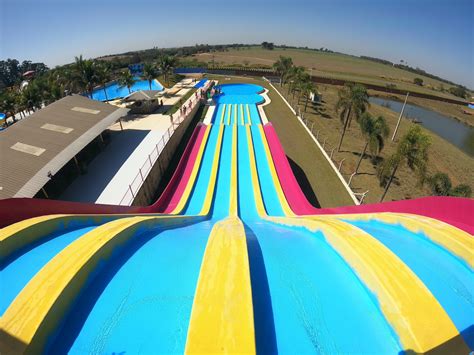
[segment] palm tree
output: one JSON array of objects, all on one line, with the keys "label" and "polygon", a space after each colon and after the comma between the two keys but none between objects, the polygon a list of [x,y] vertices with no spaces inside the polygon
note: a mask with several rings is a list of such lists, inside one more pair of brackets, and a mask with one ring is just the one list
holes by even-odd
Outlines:
[{"label": "palm tree", "polygon": [[418,175],[419,183],[423,183],[426,175],[426,168],[428,160],[428,149],[430,145],[430,137],[424,133],[419,126],[416,125],[411,127],[409,131],[404,135],[398,145],[395,153],[388,159],[384,163],[378,174],[382,187],[385,183],[385,188],[380,200],[381,203],[385,197],[387,192],[400,165],[405,162],[410,169]]},{"label": "palm tree", "polygon": [[293,66],[293,68],[292,66],[287,74],[287,79],[290,80],[288,87],[288,96],[292,90],[294,94],[295,93],[295,89],[301,80],[302,77],[305,72],[305,68],[301,66],[297,66],[297,67]]},{"label": "palm tree", "polygon": [[338,94],[339,98],[334,109],[340,114],[340,119],[343,124],[343,129],[338,146],[338,151],[339,153],[347,129],[353,117],[358,121],[360,117],[367,109],[369,96],[365,87],[360,84],[347,84],[339,90]]},{"label": "palm tree", "polygon": [[280,86],[284,84],[289,72],[293,66],[293,62],[291,57],[288,57],[280,56],[278,60],[273,64],[273,67],[280,78]]},{"label": "palm tree", "polygon": [[75,57],[75,61],[74,65],[75,71],[75,79],[77,82],[78,86],[92,98],[92,94],[94,87],[98,84],[97,75],[97,67],[96,63],[92,60],[83,59],[82,55],[78,56],[80,57]]},{"label": "palm tree", "polygon": [[173,69],[176,63],[176,58],[167,55],[163,55],[159,57],[158,61],[158,65],[164,77],[165,81],[169,87],[169,76],[173,74]]},{"label": "palm tree", "polygon": [[144,65],[142,77],[143,79],[148,81],[149,85],[149,89],[152,90],[152,81],[158,76],[158,72],[156,66],[150,63],[147,63]]},{"label": "palm tree", "polygon": [[366,153],[367,149],[371,152],[373,160],[375,156],[381,152],[384,146],[384,141],[388,136],[389,132],[389,128],[383,116],[379,116],[376,118],[372,117],[369,113],[365,112],[361,117],[359,121],[360,128],[363,136],[364,136],[366,144],[365,145],[356,167],[355,174],[357,174],[362,160]]},{"label": "palm tree", "polygon": [[97,70],[97,82],[102,86],[105,96],[106,101],[108,101],[106,86],[109,81],[110,81],[112,77],[110,67],[107,63],[103,62],[102,62],[98,65]]},{"label": "palm tree", "polygon": [[129,70],[125,70],[121,72],[120,75],[118,79],[118,84],[122,87],[127,87],[130,95],[131,91],[131,87],[135,84],[136,81],[132,74],[131,74]]}]

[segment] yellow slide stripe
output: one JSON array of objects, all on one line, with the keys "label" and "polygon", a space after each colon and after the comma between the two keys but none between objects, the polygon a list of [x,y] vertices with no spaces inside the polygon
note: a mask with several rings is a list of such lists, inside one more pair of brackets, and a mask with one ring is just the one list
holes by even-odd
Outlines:
[{"label": "yellow slide stripe", "polygon": [[60,229],[64,230],[73,223],[78,228],[97,225],[108,222],[115,219],[127,217],[127,215],[123,214],[121,215],[50,215],[35,217],[21,221],[0,229],[0,260],[4,260],[22,248],[29,244],[36,242]]},{"label": "yellow slide stripe", "polygon": [[267,215],[264,205],[262,196],[258,177],[254,150],[251,135],[251,131],[250,126],[246,126],[246,132],[249,155],[250,167],[252,183],[255,203],[257,212],[260,217],[265,218]]},{"label": "yellow slide stripe", "polygon": [[247,118],[247,123],[250,124],[252,123],[251,116],[249,108],[249,106],[250,105],[246,104]]},{"label": "yellow slide stripe", "polygon": [[240,104],[240,124],[243,125],[244,125],[244,115],[243,104]]},{"label": "yellow slide stripe", "polygon": [[232,139],[231,160],[231,164],[230,187],[230,200],[229,215],[237,217],[238,213],[238,204],[237,183],[238,185],[237,178],[237,125],[232,125]]},{"label": "yellow slide stripe", "polygon": [[198,354],[225,353],[234,353],[247,354],[256,352],[251,284],[245,232],[242,222],[236,217],[230,217],[215,224],[209,237],[201,267],[190,319],[186,344],[185,352]]},{"label": "yellow slide stripe", "polygon": [[234,104],[234,112],[232,124],[236,124],[237,126],[238,122],[238,104]]},{"label": "yellow slide stripe", "polygon": [[434,243],[444,248],[464,261],[472,268],[474,268],[474,239],[472,235],[447,223],[424,216],[412,214],[398,213],[388,213],[353,214],[347,215],[335,215],[337,218],[349,220],[377,220],[381,222],[394,225],[398,224],[410,231],[414,233],[422,233]]},{"label": "yellow slide stripe", "polygon": [[226,104],[222,104],[223,106],[222,112],[220,120],[220,124],[224,124],[224,120],[226,108]]},{"label": "yellow slide stripe", "polygon": [[231,120],[232,108],[232,104],[228,104],[227,111],[227,125],[230,125]]},{"label": "yellow slide stripe", "polygon": [[207,193],[206,191],[206,196],[204,200],[203,206],[200,212],[200,215],[207,215],[210,211],[211,206],[214,194],[217,177],[218,169],[220,158],[221,149],[223,137],[224,128],[223,124],[217,128],[219,129],[217,141],[213,163]]},{"label": "yellow slide stripe", "polygon": [[260,133],[261,139],[263,143],[266,156],[267,160],[270,170],[273,182],[281,205],[284,213],[287,216],[295,216],[294,212],[291,209],[285,196],[280,183],[279,179],[268,144],[264,130],[262,125],[257,125]]},{"label": "yellow slide stripe", "polygon": [[[398,335],[403,347],[414,351],[423,353],[436,347],[457,336],[459,332],[443,308],[416,274],[392,252],[375,238],[360,229],[349,224],[335,219],[328,219],[324,217],[318,218],[314,217],[310,220],[303,218],[285,218],[269,217],[268,219],[278,223],[293,226],[301,226],[313,231],[319,230],[323,232],[326,239],[355,272],[361,281],[368,287],[378,300],[380,308],[386,319]],[[458,343],[457,345],[465,348],[465,353],[469,352],[466,345]]]},{"label": "yellow slide stripe", "polygon": [[186,204],[188,200],[195,182],[198,173],[200,168],[202,159],[204,152],[208,139],[210,133],[211,125],[206,127],[205,133],[200,146],[190,177],[182,196],[181,197],[179,202],[175,208],[170,214],[178,214],[182,211]]},{"label": "yellow slide stripe", "polygon": [[157,222],[162,223],[167,227],[183,225],[201,220],[203,218],[189,217],[163,216],[159,217],[133,217],[116,220],[98,227],[76,240],[65,248],[41,269],[29,282],[5,312],[0,321],[1,329],[10,336],[2,336],[2,348],[5,353],[43,353],[48,337],[55,332],[62,319],[74,300],[86,283],[89,275],[93,272],[99,263],[110,257],[114,249],[131,238],[140,230],[155,227]]}]

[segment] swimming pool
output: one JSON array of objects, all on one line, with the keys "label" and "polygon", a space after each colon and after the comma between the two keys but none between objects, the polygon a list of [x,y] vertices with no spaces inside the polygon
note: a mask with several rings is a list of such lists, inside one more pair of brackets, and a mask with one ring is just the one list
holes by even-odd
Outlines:
[{"label": "swimming pool", "polygon": [[[129,95],[129,91],[127,87],[120,87],[118,83],[114,82],[106,86],[104,92],[104,88],[98,88],[94,90],[92,94],[92,98],[99,101],[103,101],[112,100],[125,97]],[[138,77],[135,77],[136,82],[131,88],[131,92],[143,90],[150,90],[149,84],[147,80],[142,80]],[[153,80],[151,84],[151,90],[163,90],[163,86],[156,80]]]}]

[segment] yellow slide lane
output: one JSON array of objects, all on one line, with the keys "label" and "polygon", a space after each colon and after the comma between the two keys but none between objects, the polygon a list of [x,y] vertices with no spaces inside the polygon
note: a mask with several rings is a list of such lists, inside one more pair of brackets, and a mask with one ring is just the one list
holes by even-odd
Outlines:
[{"label": "yellow slide lane", "polygon": [[240,104],[240,124],[243,125],[244,125],[245,121],[244,120],[244,113],[243,104]]},{"label": "yellow slide lane", "polygon": [[55,332],[63,317],[76,297],[87,282],[89,275],[93,273],[98,264],[109,258],[115,248],[130,239],[140,230],[144,228],[148,229],[154,227],[159,223],[167,227],[179,226],[199,221],[202,218],[174,216],[161,216],[157,217],[133,217],[116,220],[98,227],[67,246],[41,269],[30,281],[7,309],[0,320],[1,329],[10,336],[1,335],[0,348],[7,353],[42,353],[49,336]]},{"label": "yellow slide lane", "polygon": [[228,104],[227,109],[227,125],[230,125],[231,120],[232,108],[232,104]]},{"label": "yellow slide lane", "polygon": [[238,199],[237,164],[238,164],[237,157],[237,126],[236,124],[232,126],[232,139],[231,162],[230,187],[230,202],[229,215],[232,217],[237,217],[238,213]]},{"label": "yellow slide lane", "polygon": [[258,215],[262,218],[265,218],[267,215],[264,205],[259,182],[257,171],[255,156],[251,134],[250,126],[246,126],[246,132],[249,155],[250,167],[252,184],[253,188],[254,198]]},{"label": "yellow slide lane", "polygon": [[[375,238],[360,229],[349,224],[335,219],[328,219],[324,217],[318,218],[314,217],[310,220],[303,218],[288,218],[268,217],[273,221],[280,224],[304,227],[312,231],[322,231],[327,241],[344,259],[355,272],[359,278],[376,297],[380,308],[386,319],[398,335],[403,347],[418,352],[425,352],[434,348],[457,336],[459,332],[443,308],[416,274],[392,252]],[[470,352],[459,336],[457,346],[465,347],[465,354]]]},{"label": "yellow slide lane", "polygon": [[251,116],[249,108],[249,106],[250,105],[246,104],[247,120],[246,124],[247,122],[247,124],[251,124],[252,120],[251,122]]},{"label": "yellow slide lane", "polygon": [[200,168],[202,159],[204,152],[208,139],[210,132],[212,126],[207,126],[207,127],[198,152],[190,177],[182,196],[181,197],[179,202],[175,208],[170,214],[178,214],[182,211],[186,204],[188,200],[192,190],[198,173]]},{"label": "yellow slide lane", "polygon": [[209,237],[201,267],[190,319],[186,344],[185,352],[197,354],[224,353],[244,353],[248,354],[256,352],[252,296],[249,264],[244,226],[238,217],[230,217],[215,224]]},{"label": "yellow slide lane", "polygon": [[215,188],[217,180],[217,176],[220,159],[221,148],[223,139],[224,126],[222,125],[218,127],[219,129],[217,141],[213,163],[208,187],[202,208],[199,215],[207,215],[209,214],[215,191]]},{"label": "yellow slide lane", "polygon": [[225,123],[224,120],[225,118],[226,104],[223,104],[223,108],[220,120],[220,124],[224,124]]}]

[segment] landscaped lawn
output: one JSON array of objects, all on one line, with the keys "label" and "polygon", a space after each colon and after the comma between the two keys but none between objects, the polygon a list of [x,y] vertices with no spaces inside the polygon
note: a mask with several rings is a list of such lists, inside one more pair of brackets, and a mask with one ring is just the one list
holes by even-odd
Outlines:
[{"label": "landscaped lawn", "polygon": [[[219,84],[234,83],[254,83],[265,87],[270,90],[269,96],[272,101],[271,104],[264,107],[265,112],[269,120],[274,126],[295,174],[305,194],[310,202],[317,207],[331,207],[349,205],[353,205],[354,203],[338,177],[319,149],[303,127],[281,98],[271,87],[268,83],[260,78],[248,77],[234,77],[215,75],[209,75],[208,78],[219,80]],[[225,80],[225,78],[230,78],[230,80]]]}]

